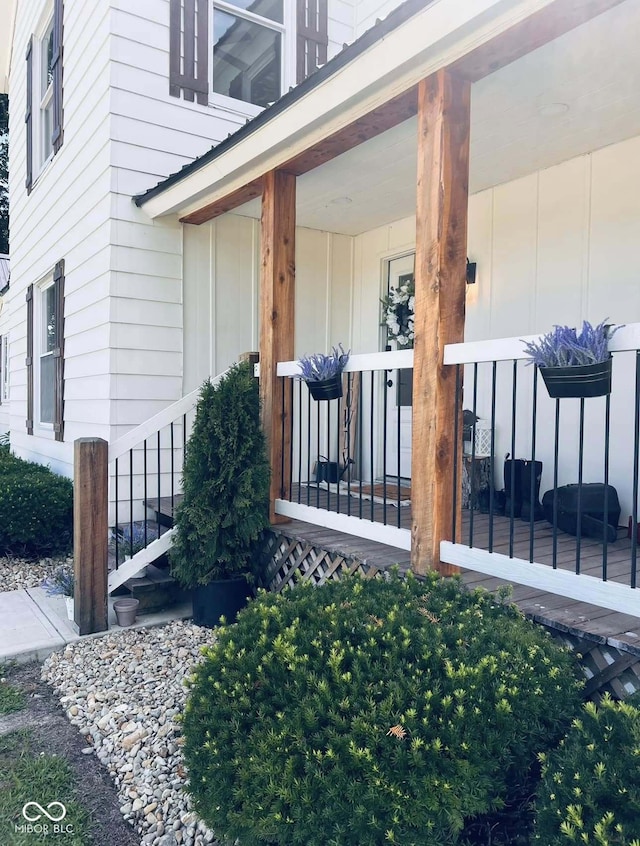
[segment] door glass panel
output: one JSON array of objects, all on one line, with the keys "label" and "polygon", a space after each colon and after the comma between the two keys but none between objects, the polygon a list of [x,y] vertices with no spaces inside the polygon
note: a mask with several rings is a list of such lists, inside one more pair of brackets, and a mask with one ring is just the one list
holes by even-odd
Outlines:
[{"label": "door glass panel", "polygon": [[281,33],[237,16],[215,9],[214,14],[213,81],[214,92],[265,107],[279,98],[281,94]]}]

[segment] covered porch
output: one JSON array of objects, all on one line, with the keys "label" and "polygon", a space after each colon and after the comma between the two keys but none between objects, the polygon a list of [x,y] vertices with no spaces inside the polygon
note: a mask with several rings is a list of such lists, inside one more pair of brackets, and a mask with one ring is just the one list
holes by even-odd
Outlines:
[{"label": "covered porch", "polygon": [[[259,347],[261,393],[273,473],[271,505],[274,524],[294,519],[388,544],[408,552],[413,570],[466,568],[635,614],[636,539],[604,544],[593,538],[562,536],[547,523],[530,524],[499,514],[491,502],[488,515],[463,509],[462,408],[473,408],[491,427],[490,490],[502,488],[503,455],[545,462],[544,489],[577,480],[577,451],[582,450],[583,481],[604,481],[605,429],[612,444],[608,481],[619,489],[623,511],[637,527],[637,325],[618,333],[612,408],[607,430],[603,403],[586,407],[586,441],[577,433],[584,418],[577,406],[565,407],[557,434],[550,400],[538,396],[516,348],[472,350],[474,342],[505,338],[511,343],[558,323],[609,318],[616,324],[640,319],[632,256],[640,221],[629,185],[639,184],[640,110],[634,100],[640,73],[633,37],[640,19],[638,1],[577,3],[559,0],[548,3],[487,4],[447,30],[437,8],[426,4],[388,33],[384,52],[375,42],[340,70],[341,86],[353,81],[348,104],[331,101],[338,81],[330,75],[300,100],[254,133],[253,153],[232,148],[144,202],[152,215],[177,214],[185,225],[185,391],[225,366],[243,350]],[[353,350],[342,403],[315,406],[294,376],[296,357],[340,342]],[[416,281],[414,349],[387,351],[379,303],[393,277],[395,261],[408,262]],[[476,285],[466,285],[466,257],[477,264]],[[410,405],[398,386],[412,385]],[[425,46],[425,32],[433,33],[433,44]]]}]

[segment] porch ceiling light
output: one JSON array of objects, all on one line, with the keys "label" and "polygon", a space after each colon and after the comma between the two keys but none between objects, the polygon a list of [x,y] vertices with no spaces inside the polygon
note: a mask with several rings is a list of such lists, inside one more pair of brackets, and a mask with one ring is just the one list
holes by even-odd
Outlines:
[{"label": "porch ceiling light", "polygon": [[353,202],[351,197],[345,196],[341,196],[343,197],[338,197],[331,200],[330,204],[341,206],[349,205]]},{"label": "porch ceiling light", "polygon": [[539,115],[543,117],[553,117],[562,115],[569,111],[570,107],[568,104],[559,102],[553,102],[540,105],[538,108]]}]

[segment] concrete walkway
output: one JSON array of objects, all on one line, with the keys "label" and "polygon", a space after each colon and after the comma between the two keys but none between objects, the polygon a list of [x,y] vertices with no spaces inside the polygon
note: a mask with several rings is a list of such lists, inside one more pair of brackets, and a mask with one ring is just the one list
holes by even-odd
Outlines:
[{"label": "concrete walkway", "polygon": [[[23,663],[33,660],[42,661],[52,652],[80,638],[74,623],[68,620],[64,598],[60,596],[48,596],[40,587],[0,593],[0,665],[9,661]],[[191,616],[190,602],[159,612],[140,616],[132,628],[137,628],[158,625],[177,619],[185,619]],[[112,607],[113,601],[109,598],[109,631],[120,630]],[[88,635],[87,637],[96,637],[101,635]]]}]

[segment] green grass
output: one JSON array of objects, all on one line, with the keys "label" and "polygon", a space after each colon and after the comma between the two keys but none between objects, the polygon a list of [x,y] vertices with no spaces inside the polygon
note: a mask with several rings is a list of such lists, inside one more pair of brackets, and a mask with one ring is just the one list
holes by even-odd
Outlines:
[{"label": "green grass", "polygon": [[25,698],[22,691],[6,682],[0,682],[0,715],[4,715],[19,711],[25,706]]},{"label": "green grass", "polygon": [[[90,842],[87,813],[74,798],[74,779],[72,771],[64,759],[41,752],[36,747],[31,730],[21,730],[0,737],[0,843],[4,846],[28,846],[37,843],[58,844],[66,846],[86,846]],[[66,817],[56,824],[44,817],[30,824],[35,827],[45,824],[48,828],[46,835],[41,829],[29,832],[21,829],[28,824],[21,813],[26,802],[38,802],[44,809],[52,802],[62,802],[66,808]],[[52,812],[59,813],[59,807],[53,807]]]}]

